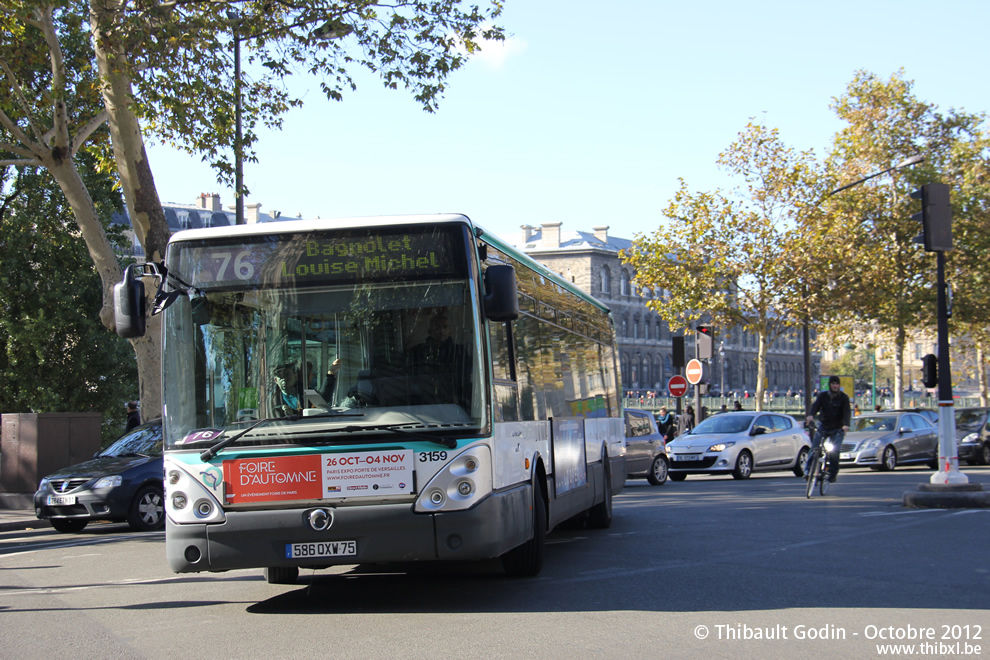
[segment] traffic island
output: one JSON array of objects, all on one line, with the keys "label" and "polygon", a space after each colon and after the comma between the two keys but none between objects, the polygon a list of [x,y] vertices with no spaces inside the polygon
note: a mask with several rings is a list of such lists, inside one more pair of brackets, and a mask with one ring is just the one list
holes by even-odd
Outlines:
[{"label": "traffic island", "polygon": [[917,491],[907,491],[903,497],[903,503],[905,507],[914,508],[990,508],[990,492],[984,492],[982,484],[919,484]]}]

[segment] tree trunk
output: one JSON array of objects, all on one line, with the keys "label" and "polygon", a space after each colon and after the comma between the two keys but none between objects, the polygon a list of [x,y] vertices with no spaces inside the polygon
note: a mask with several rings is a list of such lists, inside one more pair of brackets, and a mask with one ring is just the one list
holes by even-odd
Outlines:
[{"label": "tree trunk", "polygon": [[758,336],[757,376],[755,396],[755,411],[763,411],[763,402],[765,390],[766,370],[767,339],[765,334],[761,332]]},{"label": "tree trunk", "polygon": [[895,353],[894,360],[894,408],[899,409],[903,408],[904,373],[904,352],[906,341],[906,332],[903,327],[899,327],[896,332],[894,342]]},{"label": "tree trunk", "polygon": [[982,342],[977,341],[975,345],[976,349],[976,373],[979,390],[980,404],[981,407],[987,407],[988,403],[988,389],[987,374],[985,365],[986,361],[986,356]]},{"label": "tree trunk", "polygon": [[[90,5],[94,49],[102,83],[101,91],[109,118],[109,124],[112,146],[131,223],[137,239],[144,248],[147,260],[158,262],[163,260],[170,233],[157,192],[145,149],[139,121],[132,109],[133,101],[128,62],[122,53],[107,50],[108,44],[116,44],[115,37],[104,39],[102,26],[112,26],[122,3],[117,0],[102,2],[95,0]],[[161,375],[161,319],[149,319],[146,335],[131,341],[138,362],[139,388],[143,410],[148,418],[160,416],[162,408]],[[155,286],[147,286],[149,297],[155,293]]]},{"label": "tree trunk", "polygon": [[81,234],[101,280],[103,292],[103,302],[100,312],[100,318],[103,325],[112,331],[115,327],[113,311],[113,287],[121,278],[121,270],[118,260],[108,240],[102,224],[97,215],[94,203],[73,161],[68,158],[57,162],[53,161],[43,163],[56,181],[70,205]]}]

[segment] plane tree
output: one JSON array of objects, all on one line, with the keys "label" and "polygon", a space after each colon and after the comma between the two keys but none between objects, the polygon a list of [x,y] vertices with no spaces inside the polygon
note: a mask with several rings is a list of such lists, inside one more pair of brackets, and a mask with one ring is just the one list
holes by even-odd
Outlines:
[{"label": "plane tree", "polygon": [[[3,73],[3,95],[15,102],[0,107],[0,165],[44,167],[51,173],[68,202],[103,284],[102,322],[112,329],[112,285],[120,280],[120,267],[94,210],[92,200],[78,169],[78,152],[85,148],[101,155],[103,169],[117,174],[136,236],[150,260],[161,260],[169,234],[145,148],[145,135],[150,132],[213,163],[221,180],[230,180],[235,146],[251,161],[256,125],[279,126],[286,111],[303,102],[289,92],[285,80],[297,74],[314,76],[327,99],[338,100],[356,87],[353,72],[361,67],[376,72],[388,88],[409,90],[426,111],[435,111],[451,76],[484,41],[502,39],[502,29],[490,23],[501,14],[501,3],[494,0],[485,9],[457,0],[403,0],[395,3],[364,0],[336,0],[215,2],[211,0],[9,0],[0,7],[0,67]],[[130,340],[138,362],[141,398],[147,410],[160,409],[160,327],[153,321],[145,337]],[[246,66],[236,80],[230,58],[235,33],[246,53]],[[243,102],[243,137],[236,146],[235,88]],[[103,123],[109,125],[109,143],[92,140]]]},{"label": "plane tree", "polygon": [[834,280],[836,298],[842,300],[845,314],[823,330],[823,337],[834,345],[873,334],[893,346],[895,406],[901,406],[905,381],[903,353],[911,332],[935,326],[935,257],[911,241],[922,229],[911,217],[921,207],[908,193],[925,183],[940,181],[958,187],[951,168],[953,149],[978,135],[982,117],[955,110],[942,113],[935,105],[916,98],[912,84],[898,71],[886,81],[869,72],[859,71],[842,96],[833,101],[833,109],[845,125],[836,135],[829,156],[829,166],[840,183],[847,183],[896,166],[915,155],[924,156],[925,161],[908,169],[897,169],[831,197],[827,206],[830,217],[850,239],[842,248],[842,258],[850,267]]},{"label": "plane tree", "polygon": [[631,247],[620,256],[636,269],[635,284],[654,289],[658,295],[646,303],[677,331],[700,319],[707,319],[724,332],[745,332],[757,336],[756,406],[762,406],[768,348],[776,338],[806,321],[816,293],[804,285],[807,273],[799,266],[813,264],[818,246],[798,230],[811,214],[818,213],[823,184],[821,168],[811,152],[800,152],[786,145],[776,130],[751,122],[718,158],[719,164],[743,181],[740,187],[731,191],[691,192],[684,181],[664,212],[667,220],[650,235],[637,235]]}]

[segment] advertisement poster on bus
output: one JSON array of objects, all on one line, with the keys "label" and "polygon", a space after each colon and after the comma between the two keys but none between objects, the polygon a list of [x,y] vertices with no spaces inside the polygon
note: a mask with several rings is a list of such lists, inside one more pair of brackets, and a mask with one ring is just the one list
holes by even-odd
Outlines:
[{"label": "advertisement poster on bus", "polygon": [[555,418],[552,423],[552,444],[555,491],[558,496],[588,483],[585,442],[584,423],[582,418]]},{"label": "advertisement poster on bus", "polygon": [[223,462],[225,496],[228,504],[297,500],[309,500],[333,498],[350,498],[413,494],[413,452],[409,450],[392,450],[388,451],[292,456],[281,456],[227,460]]}]

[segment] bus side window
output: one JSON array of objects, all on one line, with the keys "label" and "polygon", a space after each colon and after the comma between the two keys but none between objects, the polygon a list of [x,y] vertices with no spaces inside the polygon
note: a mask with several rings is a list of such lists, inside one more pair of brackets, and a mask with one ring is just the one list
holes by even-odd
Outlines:
[{"label": "bus side window", "polygon": [[513,378],[512,357],[509,347],[509,324],[491,322],[489,326],[492,364],[492,370],[496,400],[495,405],[495,422],[519,421],[518,391],[517,384]]}]

